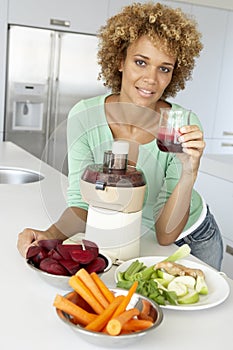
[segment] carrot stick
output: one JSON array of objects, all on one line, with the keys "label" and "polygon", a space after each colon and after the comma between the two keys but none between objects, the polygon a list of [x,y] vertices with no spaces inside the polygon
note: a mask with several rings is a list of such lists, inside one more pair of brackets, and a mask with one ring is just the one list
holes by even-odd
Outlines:
[{"label": "carrot stick", "polygon": [[124,296],[120,295],[116,297],[115,297],[113,301],[109,305],[103,312],[103,313],[97,316],[95,320],[89,323],[85,328],[85,329],[93,331],[101,331],[106,325],[111,318],[113,314],[116,309],[120,304],[124,298]]},{"label": "carrot stick", "polygon": [[111,335],[119,335],[121,331],[124,324],[135,316],[139,315],[139,311],[137,308],[133,308],[123,312],[123,313],[116,317],[111,319],[108,323],[106,328],[107,332]]},{"label": "carrot stick", "polygon": [[101,314],[104,310],[104,308],[103,307],[91,292],[86,286],[80,279],[78,276],[74,275],[69,278],[69,283],[72,288],[79,294],[80,294],[83,299],[88,303],[97,314]]},{"label": "carrot stick", "polygon": [[115,318],[116,317],[125,311],[130,301],[132,296],[135,292],[137,288],[138,284],[138,281],[134,281],[134,282],[128,291],[127,295],[125,296],[123,301],[122,302],[118,307],[114,313],[113,317],[111,318]]},{"label": "carrot stick", "polygon": [[77,275],[86,286],[94,295],[95,297],[104,308],[105,309],[109,304],[109,303],[105,297],[102,292],[97,285],[88,272],[83,268],[77,271],[76,275],[76,277]]},{"label": "carrot stick", "polygon": [[125,332],[130,332],[143,330],[148,328],[152,326],[153,324],[153,322],[148,320],[131,319],[125,323],[122,327],[122,333]]},{"label": "carrot stick", "polygon": [[113,294],[105,284],[100,278],[96,272],[93,272],[90,274],[92,278],[98,286],[99,288],[102,292],[105,297],[108,301],[110,303],[114,300],[114,296]]},{"label": "carrot stick", "polygon": [[150,314],[151,310],[151,305],[149,301],[144,299],[142,299],[142,309],[138,317],[138,319],[147,320],[148,320],[153,322],[153,318]]},{"label": "carrot stick", "polygon": [[97,315],[88,312],[61,295],[56,295],[53,305],[54,306],[58,309],[63,311],[72,316],[75,318],[76,322],[80,323],[85,326],[91,322],[96,319]]}]

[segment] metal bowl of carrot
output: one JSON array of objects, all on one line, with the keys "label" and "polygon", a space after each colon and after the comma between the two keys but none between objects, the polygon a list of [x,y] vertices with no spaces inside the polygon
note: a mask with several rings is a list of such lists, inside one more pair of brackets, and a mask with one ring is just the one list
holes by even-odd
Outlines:
[{"label": "metal bowl of carrot", "polygon": [[70,277],[70,284],[73,290],[63,296],[58,294],[55,297],[53,305],[60,320],[81,338],[89,343],[108,348],[126,346],[140,340],[145,336],[152,333],[161,323],[163,319],[163,311],[157,304],[148,298],[136,293],[137,283],[135,281],[129,290],[117,288],[113,289],[106,286],[100,277],[95,273],[88,274],[87,271],[80,270],[77,275]]}]

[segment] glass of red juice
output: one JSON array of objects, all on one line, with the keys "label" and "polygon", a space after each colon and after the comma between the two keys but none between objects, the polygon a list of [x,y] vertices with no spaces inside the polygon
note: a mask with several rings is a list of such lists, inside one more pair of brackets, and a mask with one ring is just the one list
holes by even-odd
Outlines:
[{"label": "glass of red juice", "polygon": [[164,152],[183,153],[182,146],[178,139],[181,134],[179,130],[182,126],[190,124],[190,116],[191,110],[179,109],[174,110],[169,108],[161,108],[160,111],[161,111],[158,131],[157,142],[158,148]]}]

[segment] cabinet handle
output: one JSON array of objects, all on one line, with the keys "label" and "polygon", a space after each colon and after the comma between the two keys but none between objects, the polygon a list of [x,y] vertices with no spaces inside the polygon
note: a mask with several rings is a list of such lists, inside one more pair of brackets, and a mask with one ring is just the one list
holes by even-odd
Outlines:
[{"label": "cabinet handle", "polygon": [[233,136],[233,132],[227,131],[223,131],[223,135],[226,136]]},{"label": "cabinet handle", "polygon": [[228,245],[226,245],[226,251],[225,249],[226,253],[227,253],[233,256],[233,247],[232,247]]},{"label": "cabinet handle", "polygon": [[233,143],[226,143],[222,142],[221,145],[223,147],[233,147]]},{"label": "cabinet handle", "polygon": [[50,19],[50,24],[53,25],[61,26],[66,27],[70,27],[70,21],[66,20],[52,19]]}]

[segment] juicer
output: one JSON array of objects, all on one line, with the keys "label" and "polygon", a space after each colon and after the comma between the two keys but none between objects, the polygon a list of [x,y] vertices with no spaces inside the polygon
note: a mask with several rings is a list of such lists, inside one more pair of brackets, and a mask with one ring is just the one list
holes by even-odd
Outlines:
[{"label": "juicer", "polygon": [[80,188],[83,200],[89,204],[85,234],[86,239],[90,240],[96,243],[102,251],[109,255],[113,260],[127,260],[133,258],[138,257],[140,253],[140,240],[142,213],[146,184],[143,173],[132,166],[128,165],[128,157],[129,143],[122,141],[115,141],[112,146],[112,150],[109,150],[104,153],[103,164],[92,164],[88,165],[84,172],[80,181]]}]

